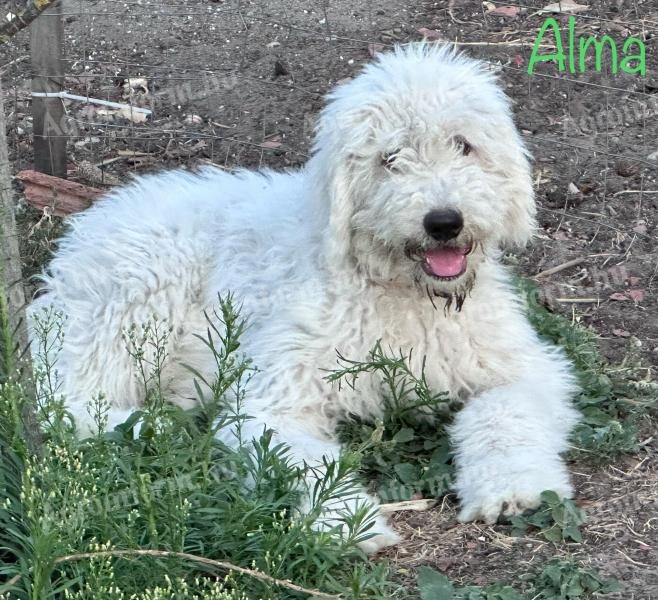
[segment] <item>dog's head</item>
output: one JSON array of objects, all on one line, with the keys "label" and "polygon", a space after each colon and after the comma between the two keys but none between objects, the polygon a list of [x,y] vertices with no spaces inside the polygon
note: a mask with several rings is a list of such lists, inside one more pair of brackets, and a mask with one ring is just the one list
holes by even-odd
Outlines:
[{"label": "dog's head", "polygon": [[486,255],[507,244],[525,244],[533,232],[535,209],[528,156],[513,122],[508,101],[486,64],[452,52],[449,48],[418,43],[382,55],[353,80],[342,85],[329,95],[327,105],[320,116],[310,172],[321,187],[318,197],[327,202],[330,235],[328,239],[330,261],[348,261],[357,272],[375,282],[419,286],[437,295],[462,296],[473,283],[478,266]]}]

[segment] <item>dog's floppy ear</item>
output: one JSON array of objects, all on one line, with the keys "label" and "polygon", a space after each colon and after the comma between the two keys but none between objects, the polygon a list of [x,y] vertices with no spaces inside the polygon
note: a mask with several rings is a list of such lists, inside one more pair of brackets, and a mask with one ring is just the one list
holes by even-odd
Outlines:
[{"label": "dog's floppy ear", "polygon": [[504,242],[514,246],[523,246],[527,244],[534,234],[537,226],[536,219],[536,205],[534,191],[532,182],[530,162],[524,148],[519,140],[518,154],[507,165],[510,181],[514,182],[506,199],[506,217]]},{"label": "dog's floppy ear", "polygon": [[322,218],[321,227],[328,227],[331,231],[331,235],[325,236],[329,260],[352,260],[352,230],[351,221],[357,201],[359,175],[357,158],[372,131],[372,126],[365,107],[352,108],[345,105],[343,89],[338,88],[329,98],[329,102],[321,113],[316,127],[313,148],[313,156],[308,165],[309,174],[316,188],[315,198],[317,214]]},{"label": "dog's floppy ear", "polygon": [[498,220],[499,232],[498,238],[501,245],[522,247],[526,245],[534,235],[536,228],[536,206],[532,178],[530,155],[508,111],[501,110],[497,118],[493,118],[483,125],[483,129],[488,129],[486,169],[491,171],[499,179],[500,209]]}]

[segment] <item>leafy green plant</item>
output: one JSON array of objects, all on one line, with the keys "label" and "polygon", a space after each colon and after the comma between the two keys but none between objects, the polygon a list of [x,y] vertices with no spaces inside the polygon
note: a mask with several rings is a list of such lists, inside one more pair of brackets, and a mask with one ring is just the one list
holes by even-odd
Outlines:
[{"label": "leafy green plant", "polygon": [[441,497],[451,488],[453,470],[448,439],[443,428],[450,420],[453,413],[460,407],[460,403],[449,399],[445,393],[433,391],[428,386],[423,368],[418,376],[408,367],[409,357],[401,353],[386,354],[378,342],[365,361],[350,360],[339,355],[339,368],[327,376],[328,381],[356,387],[359,376],[368,373],[376,373],[384,383],[385,393],[383,397],[384,409],[382,418],[375,422],[353,417],[341,424],[340,439],[353,450],[362,453],[362,470],[383,501],[406,501],[416,494],[432,497]]},{"label": "leafy green plant", "polygon": [[572,323],[561,315],[549,311],[541,304],[537,287],[529,279],[519,278],[517,283],[520,293],[526,300],[527,313],[530,321],[541,336],[552,343],[562,347],[573,363],[581,391],[575,399],[575,404],[582,414],[582,419],[573,433],[574,456],[581,455],[590,459],[605,460],[625,452],[634,452],[637,448],[637,427],[639,419],[646,414],[658,414],[658,386],[651,376],[651,371],[632,358],[631,352],[621,365],[614,366],[607,363],[600,354],[595,334],[587,328]]},{"label": "leafy green plant", "polygon": [[554,559],[547,564],[540,573],[532,582],[532,597],[543,600],[579,600],[621,591],[622,587],[617,580],[604,577],[594,571],[569,560]]},{"label": "leafy green plant", "polygon": [[475,586],[456,588],[448,577],[430,567],[423,566],[418,569],[417,576],[417,585],[421,600],[523,600],[523,596],[510,586],[497,584],[483,588]]},{"label": "leafy green plant", "polygon": [[473,586],[457,587],[443,574],[430,567],[424,566],[418,569],[416,582],[421,600],[522,600],[526,599],[539,600],[582,600],[620,591],[622,587],[617,580],[604,577],[594,571],[569,560],[554,559],[547,563],[541,570],[524,576],[525,583],[519,580],[519,587],[523,588],[522,592],[511,586],[497,583],[486,587]]},{"label": "leafy green plant", "polygon": [[[219,311],[209,319],[208,348],[220,371],[214,381],[199,380],[197,391],[204,396],[199,408],[188,412],[162,401],[160,372],[167,359],[165,349],[169,326],[157,319],[126,333],[128,349],[139,368],[146,395],[146,404],[113,432],[103,433],[105,404],[102,397],[90,399],[90,409],[98,426],[96,433],[86,440],[78,440],[59,395],[42,385],[38,415],[45,441],[40,456],[17,452],[16,426],[23,396],[20,386],[6,383],[0,389],[0,595],[13,600],[74,599],[218,598],[223,600],[262,599],[275,600],[309,597],[390,598],[397,586],[390,581],[387,564],[370,564],[357,545],[371,534],[372,512],[367,505],[328,528],[321,523],[324,506],[352,493],[352,481],[359,466],[358,455],[350,454],[326,466],[327,476],[315,488],[309,513],[300,514],[297,508],[307,469],[290,464],[287,447],[275,443],[267,431],[255,444],[227,447],[216,435],[222,428],[238,426],[247,417],[240,412],[245,380],[251,372],[248,361],[240,354],[239,336],[245,327],[231,298],[220,300]],[[56,369],[56,357],[51,352],[49,361],[39,361],[45,370]]]},{"label": "leafy green plant", "polygon": [[535,510],[509,518],[512,525],[512,536],[523,536],[532,528],[539,529],[538,533],[547,540],[553,542],[559,542],[571,540],[577,542],[582,542],[580,527],[586,520],[585,512],[574,504],[572,500],[559,497],[554,491],[544,491],[541,495],[542,505]]}]

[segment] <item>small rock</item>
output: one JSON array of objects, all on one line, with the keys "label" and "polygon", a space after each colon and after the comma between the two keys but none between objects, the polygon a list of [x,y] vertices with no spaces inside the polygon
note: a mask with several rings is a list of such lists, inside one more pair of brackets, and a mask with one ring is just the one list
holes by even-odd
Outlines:
[{"label": "small rock", "polygon": [[632,335],[629,331],[621,329],[616,329],[616,328],[612,330],[613,335],[620,337],[629,337]]},{"label": "small rock", "polygon": [[581,190],[572,182],[570,182],[568,186],[568,192],[569,194],[574,195],[581,193]]},{"label": "small rock", "polygon": [[615,164],[615,170],[617,174],[623,177],[630,177],[639,173],[640,169],[638,163],[634,163],[628,160],[620,159]]},{"label": "small rock", "polygon": [[289,71],[282,61],[278,60],[276,60],[274,64],[274,78],[276,78],[280,76],[284,76],[289,74]]},{"label": "small rock", "polygon": [[630,299],[623,293],[616,292],[612,294],[608,297],[612,300],[621,301],[627,301]]},{"label": "small rock", "polygon": [[592,180],[586,179],[587,180],[582,180],[578,182],[578,187],[582,194],[587,195],[591,193],[599,187],[597,182]]},{"label": "small rock", "polygon": [[377,54],[383,51],[385,47],[384,44],[376,43],[369,43],[368,46],[368,51],[371,57],[373,57]]},{"label": "small rock", "polygon": [[563,206],[565,199],[565,195],[562,189],[556,187],[550,189],[546,191],[546,199],[548,207],[554,207]]}]

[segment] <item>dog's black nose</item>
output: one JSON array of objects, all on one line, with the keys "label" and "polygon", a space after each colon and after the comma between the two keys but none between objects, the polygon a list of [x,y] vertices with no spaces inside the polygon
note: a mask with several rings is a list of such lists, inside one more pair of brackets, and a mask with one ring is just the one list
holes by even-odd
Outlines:
[{"label": "dog's black nose", "polygon": [[433,210],[427,213],[423,220],[423,225],[425,230],[429,236],[438,241],[445,242],[458,236],[463,227],[463,217],[459,211],[452,209],[444,210]]}]

